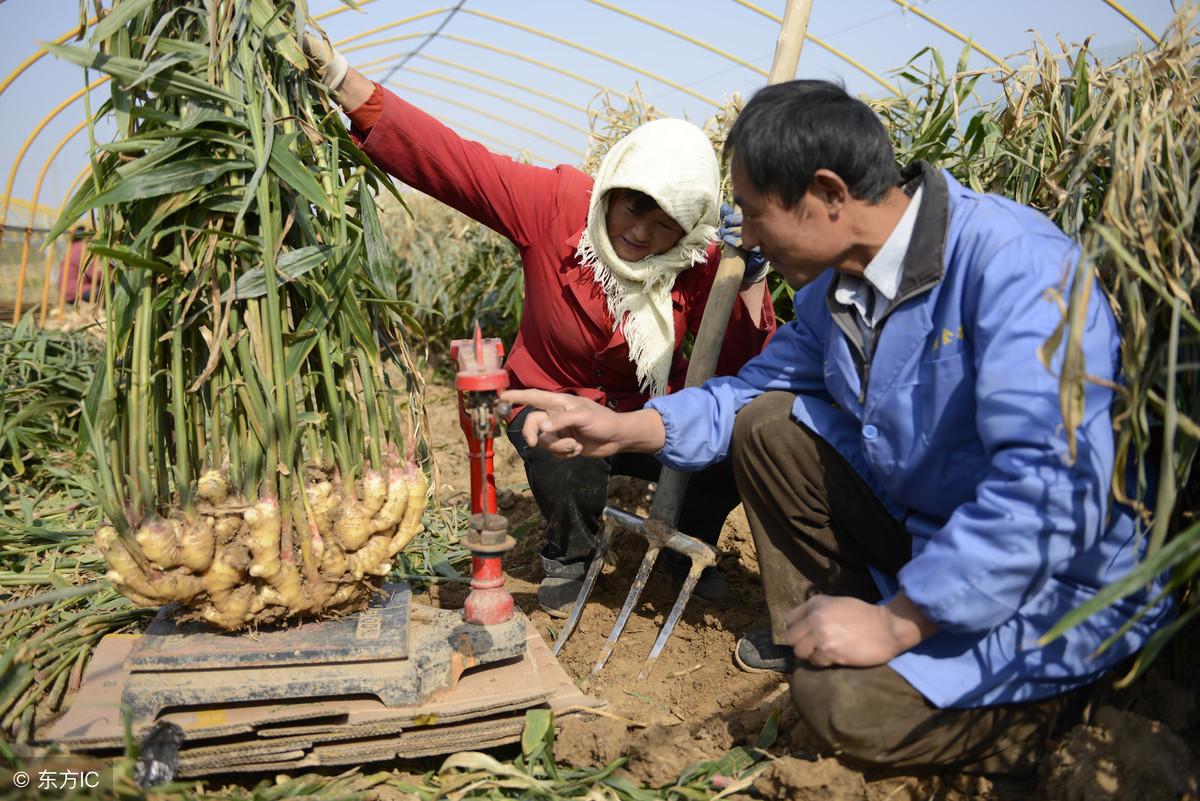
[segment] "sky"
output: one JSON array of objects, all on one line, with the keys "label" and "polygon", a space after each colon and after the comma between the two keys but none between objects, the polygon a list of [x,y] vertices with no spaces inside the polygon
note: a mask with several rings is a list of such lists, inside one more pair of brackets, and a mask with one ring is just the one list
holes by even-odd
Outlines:
[{"label": "sky", "polygon": [[[746,5],[781,17],[787,0],[761,0],[743,5],[735,0],[462,0],[372,0],[358,12],[347,10],[321,22],[335,43],[356,36],[341,46],[352,65],[380,62],[367,74],[379,81],[391,72],[392,89],[464,134],[506,154],[526,151],[536,163],[578,163],[586,146],[587,108],[597,108],[602,90],[624,93],[636,86],[660,112],[702,123],[733,91],[748,97],[766,78],[749,67],[612,10],[615,6],[668,27],[767,72],[771,66],[779,24]],[[13,160],[35,126],[64,99],[84,86],[82,70],[47,56],[32,66],[0,96],[0,176],[13,183],[12,197],[31,200],[42,168],[47,164],[38,202],[56,209],[87,161],[88,132],[70,133],[86,116],[84,101],[74,102],[43,127],[14,175]],[[1036,36],[1076,43],[1089,38],[1096,51],[1110,58],[1151,43],[1134,25],[1101,0],[912,0],[921,10],[974,39],[980,46],[1014,64]],[[886,81],[895,81],[894,71],[926,46],[939,49],[949,67],[959,58],[963,43],[890,0],[814,0],[808,33],[855,58]],[[56,39],[78,24],[78,0],[0,0],[0,82],[39,48],[39,42]],[[802,51],[797,76],[839,80],[854,94],[880,96],[889,91],[875,79],[809,40]],[[1122,6],[1159,34],[1174,16],[1172,0],[1122,0]],[[470,43],[479,42],[524,55],[573,75],[569,75]],[[497,19],[536,28],[592,50],[588,53]],[[343,7],[339,0],[307,0],[313,15]],[[365,36],[358,34],[428,12],[424,17]],[[990,66],[988,59],[972,50],[968,63],[972,69]],[[107,96],[102,88],[92,94],[93,109]],[[111,137],[110,129],[98,129],[98,139]],[[56,158],[50,154],[65,140]]]}]

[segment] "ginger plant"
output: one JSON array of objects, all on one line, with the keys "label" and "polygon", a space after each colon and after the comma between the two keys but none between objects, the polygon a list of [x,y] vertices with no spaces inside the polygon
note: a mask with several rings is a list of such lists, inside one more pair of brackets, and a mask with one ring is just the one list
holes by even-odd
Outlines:
[{"label": "ginger plant", "polygon": [[182,616],[230,630],[292,617],[339,614],[361,607],[396,555],[420,529],[428,482],[415,462],[414,410],[420,401],[403,337],[404,311],[386,258],[374,195],[393,186],[356,147],[320,84],[310,77],[296,35],[306,27],[305,4],[267,0],[116,0],[91,31],[88,46],[50,46],[57,56],[112,76],[112,96],[93,115],[113,119],[116,140],[92,146],[92,175],[63,211],[59,231],[90,210],[97,222],[92,252],[102,261],[106,350],[84,407],[85,437],[97,459],[106,524],[95,533],[113,585],[138,605],[180,604]]}]

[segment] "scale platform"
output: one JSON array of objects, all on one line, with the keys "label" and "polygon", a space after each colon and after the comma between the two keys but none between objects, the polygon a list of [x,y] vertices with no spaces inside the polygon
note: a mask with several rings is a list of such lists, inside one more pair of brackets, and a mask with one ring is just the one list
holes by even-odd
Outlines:
[{"label": "scale platform", "polygon": [[340,619],[241,633],[220,633],[201,623],[177,623],[174,617],[178,607],[168,605],[155,617],[126,661],[131,676],[121,698],[133,723],[151,721],[167,709],[239,703],[372,695],[388,706],[418,705],[437,692],[454,687],[464,670],[477,665],[521,658],[525,652],[525,621],[520,615],[502,624],[483,626],[465,623],[462,610],[444,610],[414,603],[407,584],[386,584],[365,611]]}]

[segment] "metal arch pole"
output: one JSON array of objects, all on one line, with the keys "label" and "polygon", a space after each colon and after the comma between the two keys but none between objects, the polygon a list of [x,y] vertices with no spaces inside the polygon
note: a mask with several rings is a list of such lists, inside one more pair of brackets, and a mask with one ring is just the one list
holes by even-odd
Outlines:
[{"label": "metal arch pole", "polygon": [[913,5],[907,0],[891,0],[896,4],[918,16],[966,44],[1002,68],[1008,69],[1008,65],[1001,58],[974,42],[972,38],[963,34],[937,18]]},{"label": "metal arch pole", "polygon": [[[79,186],[92,172],[92,166],[90,163],[85,166],[73,180],[69,186],[67,191],[64,195],[60,210],[60,214],[66,207],[70,199]],[[57,307],[58,313],[60,319],[64,316],[65,312],[66,298],[66,281],[61,282]],[[69,247],[68,250],[64,255],[64,271],[66,264],[66,260],[69,255]]]},{"label": "metal arch pole", "polygon": [[[903,97],[901,92],[884,78],[866,66],[849,55],[812,34],[806,32],[805,38],[821,47],[867,75],[898,97]],[[778,23],[782,24],[782,18],[777,15],[758,6],[748,0],[732,0],[736,3]]]},{"label": "metal arch pole", "polygon": [[[43,48],[38,50],[19,64],[0,84],[0,95],[31,66],[47,54],[47,50]],[[78,35],[80,29],[75,28],[54,40],[52,44],[61,45]],[[86,22],[86,28],[96,24],[96,18],[92,17]]]},{"label": "metal arch pole", "polygon": [[[87,126],[89,121],[85,120],[78,125],[61,140],[44,163],[37,178],[33,195],[33,200],[35,207],[42,189],[44,180],[50,167],[67,143]],[[53,247],[49,246],[47,250],[47,257],[45,263],[43,289],[39,313],[39,325],[43,325],[47,317],[49,308],[49,296],[50,276],[53,260]],[[20,284],[18,291],[23,287],[29,236],[27,229],[26,243],[23,248]]]},{"label": "metal arch pole", "polygon": [[[458,79],[440,73],[409,67],[406,72],[415,76],[421,76],[474,91],[526,110],[572,130],[588,135],[587,128],[583,128],[566,119],[526,103],[511,98],[505,95],[500,95]],[[387,67],[377,67],[372,72],[383,70]]]},{"label": "metal arch pole", "polygon": [[1117,0],[1103,0],[1103,2],[1137,27],[1158,46],[1162,44],[1160,37],[1153,33],[1147,25],[1121,5]]},{"label": "metal arch pole", "polygon": [[728,52],[682,32],[672,27],[627,10],[605,0],[586,0],[589,2],[606,9],[630,18],[699,47],[766,77],[768,73],[755,65]]},{"label": "metal arch pole", "polygon": [[334,45],[340,48],[342,46],[374,34],[449,11],[452,7],[444,6],[404,18],[360,32],[336,41]]},{"label": "metal arch pole", "polygon": [[111,79],[107,76],[103,76],[61,102],[38,123],[31,132],[19,150],[13,162],[5,188],[3,209],[0,213],[0,230],[7,221],[16,175],[27,151],[45,127],[67,107],[90,91]]},{"label": "metal arch pole", "polygon": [[[481,77],[528,93],[586,115],[587,109],[582,106],[563,99],[537,89],[469,66],[453,60],[421,53],[418,58],[430,61]],[[405,54],[402,53],[383,57],[353,65],[359,72],[366,74],[367,69],[383,65]],[[414,38],[428,34],[407,34],[405,38]]]},{"label": "metal arch pole", "polygon": [[642,75],[707,103],[720,109],[723,104],[713,99],[662,76],[594,49],[528,25],[484,12],[464,7],[461,12],[498,23],[557,42]]},{"label": "metal arch pole", "polygon": [[[19,322],[24,292],[32,234],[32,215],[29,224],[25,227],[12,320],[14,326]],[[88,125],[88,121],[84,120],[67,134],[55,147],[40,169],[31,198],[32,209],[37,209],[44,180],[52,163],[68,142]],[[44,321],[49,288],[47,283],[43,288],[41,317]],[[49,261],[46,272],[48,282]]]},{"label": "metal arch pole", "polygon": [[420,94],[455,105],[490,118],[504,124],[550,143],[582,158],[585,154],[581,151],[567,144],[533,129],[529,128],[470,104],[421,88],[392,81],[389,85],[406,91]]}]

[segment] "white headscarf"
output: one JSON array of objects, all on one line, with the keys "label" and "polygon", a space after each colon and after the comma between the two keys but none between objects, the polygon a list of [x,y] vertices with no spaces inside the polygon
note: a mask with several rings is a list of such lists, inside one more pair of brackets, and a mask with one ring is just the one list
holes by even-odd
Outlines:
[{"label": "white headscarf", "polygon": [[[586,226],[579,245],[579,261],[593,270],[595,281],[602,286],[615,327],[620,326],[628,343],[640,390],[653,395],[663,394],[667,389],[675,339],[671,291],[677,274],[704,260],[707,247],[715,239],[719,213],[719,166],[712,146],[700,127],[680,119],[658,119],[642,125],[616,143],[601,162],[590,201]],[[621,260],[609,241],[606,225],[609,196],[612,189],[633,189],[648,195],[687,232],[671,250],[633,263]]]}]

